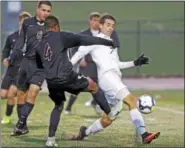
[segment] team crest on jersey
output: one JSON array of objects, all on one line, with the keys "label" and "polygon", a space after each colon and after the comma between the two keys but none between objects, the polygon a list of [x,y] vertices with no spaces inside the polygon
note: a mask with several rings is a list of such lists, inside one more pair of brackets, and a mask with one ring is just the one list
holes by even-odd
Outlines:
[{"label": "team crest on jersey", "polygon": [[37,25],[41,26],[45,26],[44,25],[43,21],[41,24],[41,22],[37,22]]},{"label": "team crest on jersey", "polygon": [[38,40],[41,40],[43,35],[43,31],[38,31],[36,37]]}]

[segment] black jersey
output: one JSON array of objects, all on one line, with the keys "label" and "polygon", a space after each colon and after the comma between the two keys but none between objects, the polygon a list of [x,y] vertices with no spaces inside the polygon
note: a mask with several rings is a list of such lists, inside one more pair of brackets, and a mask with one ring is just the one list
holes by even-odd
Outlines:
[{"label": "black jersey", "polygon": [[66,32],[50,32],[50,31],[45,34],[44,35],[41,42],[36,51],[37,55],[37,63],[39,68],[43,67],[45,69],[46,79],[55,83],[59,81],[64,83],[73,79],[73,73],[72,69],[73,67],[69,59],[67,51],[70,48],[78,46],[87,45],[102,44],[100,45],[114,46],[112,41],[97,37],[88,36],[82,35]]}]

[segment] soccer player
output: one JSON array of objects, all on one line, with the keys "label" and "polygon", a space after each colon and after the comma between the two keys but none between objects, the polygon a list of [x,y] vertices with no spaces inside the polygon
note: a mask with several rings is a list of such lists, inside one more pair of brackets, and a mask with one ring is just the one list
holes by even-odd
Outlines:
[{"label": "soccer player", "polygon": [[40,90],[44,80],[45,79],[43,70],[37,68],[35,53],[35,49],[41,40],[42,36],[45,31],[44,21],[50,14],[51,13],[52,5],[50,1],[38,1],[37,6],[36,15],[24,21],[23,26],[21,32],[21,34],[16,43],[14,53],[13,51],[12,56],[13,60],[19,54],[17,53],[23,52],[24,56],[20,66],[20,69],[18,81],[18,87],[20,91],[24,94],[27,92],[26,101],[24,105],[21,110],[21,116],[18,121],[14,130],[11,134],[13,136],[17,136],[28,133],[29,131],[27,125],[27,119],[33,108],[35,103],[36,97],[38,94]]},{"label": "soccer player", "polygon": [[[98,81],[97,74],[97,69],[96,65],[92,59],[90,54],[87,54],[81,61],[80,59],[79,65],[81,66],[78,66],[77,70],[85,76],[87,76],[94,80],[96,82]],[[80,34],[88,35],[93,36],[99,34],[99,30],[100,22],[99,24],[101,14],[98,12],[91,12],[89,16],[89,28],[80,32]],[[77,97],[78,96],[76,96],[72,94],[70,97],[64,113],[67,114],[71,114],[71,110],[72,106],[75,101]],[[99,113],[99,111],[101,111],[95,100],[99,99],[100,101],[100,98],[97,98],[90,101],[91,106],[94,108],[97,113]],[[120,44],[119,46],[119,40],[116,32],[114,31],[111,36],[111,37],[116,43],[119,48]],[[101,101],[106,101],[104,94],[101,89],[97,90],[101,92],[98,93],[100,93]],[[78,47],[74,49],[71,49],[73,53],[72,54],[76,52],[78,48]],[[95,95],[93,95],[93,98],[97,96]]]},{"label": "soccer player", "polygon": [[40,68],[44,68],[45,72],[45,76],[49,93],[49,97],[54,101],[55,105],[51,113],[50,120],[48,139],[47,138],[46,146],[56,146],[55,137],[55,133],[57,129],[60,118],[61,113],[63,109],[63,105],[65,100],[65,96],[64,92],[66,91],[73,94],[77,95],[81,91],[89,91],[92,93],[96,94],[97,90],[96,83],[91,79],[84,76],[73,71],[73,67],[69,59],[67,50],[70,48],[83,45],[87,45],[100,44],[110,46],[115,46],[113,42],[102,38],[88,36],[82,35],[66,32],[60,32],[59,22],[57,18],[53,16],[49,16],[45,21],[46,27],[48,30],[44,35],[36,51],[38,67]]},{"label": "soccer player", "polygon": [[[6,112],[4,117],[2,121],[1,122],[2,124],[6,124],[10,123],[11,119],[11,115],[13,111],[13,108],[15,104],[15,99],[17,92],[16,81],[21,60],[22,60],[22,55],[20,55],[20,59],[19,57],[16,62],[12,63],[10,57],[11,59],[11,53],[18,37],[24,20],[29,18],[30,16],[31,18],[31,14],[28,14],[30,13],[23,11],[25,12],[21,12],[19,16],[19,30],[13,33],[7,37],[6,43],[4,48],[3,51],[2,59],[4,66],[8,67],[5,75],[2,82],[1,87],[1,97],[4,98],[8,99],[7,101]],[[22,105],[24,102],[24,98],[19,98],[17,101],[17,110],[18,118],[20,115],[20,109]],[[10,60],[10,64],[9,62]]]},{"label": "soccer player", "polygon": [[[116,49],[112,49],[108,47],[100,45],[95,45],[93,46],[85,47],[81,46],[72,58],[71,61],[73,65],[78,62],[78,60],[82,58],[89,53],[90,53],[97,66],[98,71],[99,85],[104,92],[109,103],[112,111],[108,114],[104,114],[101,119],[95,121],[92,125],[88,127],[82,126],[79,133],[76,137],[72,137],[73,140],[81,140],[90,134],[94,134],[104,129],[112,123],[120,112],[120,105],[122,101],[128,106],[130,114],[131,119],[135,127],[142,138],[143,143],[150,143],[151,141],[159,136],[160,132],[150,133],[146,130],[145,125],[143,118],[141,114],[138,110],[136,104],[137,106],[137,99],[127,88],[123,83],[121,77],[121,73],[120,68],[124,68],[123,69],[135,66],[140,66],[143,64],[148,64],[149,59],[141,55],[137,60],[128,62],[123,62],[119,61],[118,55]],[[107,14],[102,16],[100,20],[100,24],[101,33],[96,36],[111,40],[110,36],[114,29],[116,22],[115,18],[111,15]]]}]

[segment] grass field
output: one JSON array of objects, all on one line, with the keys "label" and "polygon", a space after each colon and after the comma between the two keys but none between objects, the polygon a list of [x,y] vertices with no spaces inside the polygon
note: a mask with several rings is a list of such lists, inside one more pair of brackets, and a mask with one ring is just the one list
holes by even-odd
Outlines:
[{"label": "grass field", "polygon": [[[89,125],[95,120],[99,117],[92,108],[85,108],[84,104],[91,96],[88,94],[84,93],[80,95],[72,110],[73,115],[66,115],[62,114],[61,118],[60,125],[57,132],[57,141],[60,147],[132,147],[136,146],[141,147],[183,147],[184,145],[184,91],[154,91],[150,92],[142,91],[133,91],[138,96],[144,93],[149,93],[153,94],[157,96],[157,106],[153,113],[148,115],[144,116],[146,123],[147,127],[150,131],[161,130],[161,136],[155,141],[149,145],[144,146],[137,141],[135,131],[129,117],[128,111],[124,111],[119,115],[117,119],[109,128],[98,134],[89,136],[88,140],[82,141],[70,141],[66,140],[67,137],[73,135],[78,132],[79,127],[82,125]],[[30,133],[27,135],[19,137],[11,137],[9,136],[13,128],[16,121],[17,116],[15,110],[13,117],[12,124],[2,126],[2,133],[1,138],[3,147],[43,147],[47,136],[48,124],[51,108],[52,110],[53,104],[49,99],[46,94],[40,94],[37,101],[35,108],[29,118]],[[2,110],[4,113],[5,105],[5,101],[2,101]]]}]

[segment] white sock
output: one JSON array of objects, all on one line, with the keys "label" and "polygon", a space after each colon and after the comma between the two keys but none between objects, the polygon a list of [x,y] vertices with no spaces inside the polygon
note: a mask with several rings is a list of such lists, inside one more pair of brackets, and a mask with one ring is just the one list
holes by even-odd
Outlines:
[{"label": "white sock", "polygon": [[100,119],[97,120],[91,125],[86,129],[86,135],[93,134],[94,134],[103,130],[104,129],[100,121]]},{"label": "white sock", "polygon": [[136,128],[138,133],[141,135],[146,132],[144,120],[141,114],[138,110],[139,109],[134,109],[130,110],[130,116],[132,121],[135,126],[135,128]]},{"label": "white sock", "polygon": [[47,141],[55,142],[55,137],[49,137],[48,136]]}]

